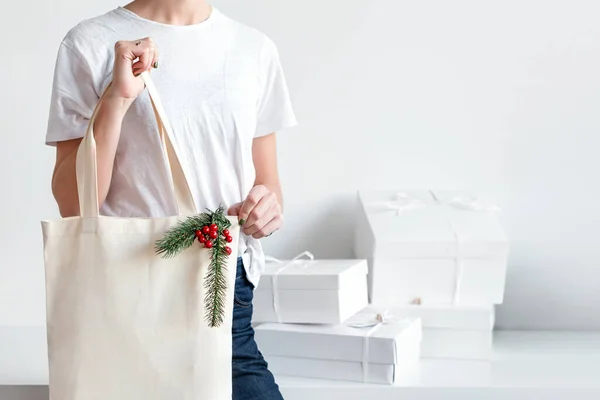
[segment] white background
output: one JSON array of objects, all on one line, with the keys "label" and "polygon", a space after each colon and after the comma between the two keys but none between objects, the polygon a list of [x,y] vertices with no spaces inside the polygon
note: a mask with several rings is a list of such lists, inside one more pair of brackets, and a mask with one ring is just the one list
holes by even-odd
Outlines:
[{"label": "white background", "polygon": [[[594,1],[550,1],[512,0],[498,1],[302,0],[222,0],[215,3],[224,12],[269,34],[279,47],[300,126],[279,136],[279,157],[285,195],[286,228],[266,242],[267,251],[276,256],[290,256],[307,249],[321,257],[352,257],[353,216],[357,189],[468,189],[494,195],[503,208],[503,220],[512,245],[505,304],[498,308],[498,328],[600,328],[600,214],[597,152],[600,145],[600,4]],[[0,154],[0,325],[44,325],[44,280],[40,220],[58,216],[49,190],[54,152],[43,145],[55,55],[62,36],[77,22],[124,3],[102,0],[32,0],[25,2],[1,0],[0,33],[3,44],[0,54],[0,131],[2,135]]]}]

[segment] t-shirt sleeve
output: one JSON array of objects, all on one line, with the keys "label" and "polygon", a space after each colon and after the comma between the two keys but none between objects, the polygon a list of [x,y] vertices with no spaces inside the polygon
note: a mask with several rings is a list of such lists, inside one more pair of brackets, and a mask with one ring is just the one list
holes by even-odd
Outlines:
[{"label": "t-shirt sleeve", "polygon": [[267,39],[264,45],[260,62],[260,94],[258,104],[257,126],[255,134],[255,137],[259,137],[297,125],[296,117],[293,110],[287,85],[282,66],[280,62],[278,51],[275,45],[271,40]]},{"label": "t-shirt sleeve", "polygon": [[52,87],[50,108],[45,141],[47,145],[55,146],[57,142],[84,137],[89,121],[99,98],[96,92],[93,79],[93,75],[89,66],[81,55],[63,42],[60,46],[56,61]]}]

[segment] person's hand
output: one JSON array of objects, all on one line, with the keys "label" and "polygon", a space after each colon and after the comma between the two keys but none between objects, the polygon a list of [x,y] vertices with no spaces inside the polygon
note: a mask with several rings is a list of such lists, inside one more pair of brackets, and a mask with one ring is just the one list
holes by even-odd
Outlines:
[{"label": "person's hand", "polygon": [[276,194],[263,185],[257,185],[251,189],[246,199],[239,203],[235,204],[229,208],[228,214],[232,216],[238,216],[243,233],[258,239],[268,236],[282,227],[283,221],[282,211]]},{"label": "person's hand", "polygon": [[115,56],[113,70],[113,80],[110,89],[110,97],[124,100],[129,103],[133,102],[144,89],[144,84],[142,80],[139,76],[141,73],[158,67],[158,52],[151,37],[132,41],[120,41],[115,44]]}]

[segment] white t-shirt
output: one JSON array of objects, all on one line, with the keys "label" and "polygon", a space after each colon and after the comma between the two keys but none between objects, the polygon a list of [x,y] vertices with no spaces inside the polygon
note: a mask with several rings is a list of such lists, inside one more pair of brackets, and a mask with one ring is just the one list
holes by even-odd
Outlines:
[{"label": "white t-shirt", "polygon": [[[227,207],[244,199],[254,184],[255,172],[252,157],[252,139],[293,126],[296,122],[276,46],[267,36],[228,17],[214,7],[208,19],[195,25],[183,26],[168,25],[145,19],[124,8],[120,7],[107,13],[82,22],[68,32],[59,48],[54,78],[46,144],[53,145],[60,141],[83,137],[93,110],[101,94],[112,78],[115,43],[120,40],[134,40],[152,36],[159,52],[159,68],[150,72],[174,131],[174,145],[177,149],[198,210],[214,209],[221,205]],[[110,189],[101,211],[102,215],[130,217],[157,217],[177,214],[148,94],[144,91],[134,103],[124,118]],[[249,280],[256,285],[264,268],[264,258],[259,240],[242,235],[240,246]]]}]

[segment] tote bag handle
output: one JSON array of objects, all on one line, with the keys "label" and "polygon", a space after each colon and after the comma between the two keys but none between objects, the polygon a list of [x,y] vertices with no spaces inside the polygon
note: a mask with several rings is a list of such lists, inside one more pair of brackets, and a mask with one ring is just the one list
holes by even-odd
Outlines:
[{"label": "tote bag handle", "polygon": [[[197,214],[197,210],[187,181],[173,144],[173,132],[155,87],[147,71],[141,74],[149,95],[156,119],[169,177],[171,178],[171,184],[179,215]],[[99,217],[96,143],[93,131],[94,124],[98,111],[107,91],[105,90],[98,102],[90,120],[86,133],[78,150],[76,166],[77,183],[81,217]]]}]

